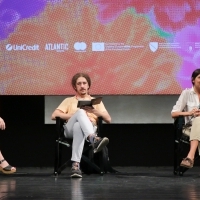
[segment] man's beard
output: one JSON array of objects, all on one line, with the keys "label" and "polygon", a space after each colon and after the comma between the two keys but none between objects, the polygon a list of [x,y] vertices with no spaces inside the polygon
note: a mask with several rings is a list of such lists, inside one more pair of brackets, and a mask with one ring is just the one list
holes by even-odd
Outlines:
[{"label": "man's beard", "polygon": [[87,94],[87,91],[85,90],[80,90],[80,94],[83,95]]}]

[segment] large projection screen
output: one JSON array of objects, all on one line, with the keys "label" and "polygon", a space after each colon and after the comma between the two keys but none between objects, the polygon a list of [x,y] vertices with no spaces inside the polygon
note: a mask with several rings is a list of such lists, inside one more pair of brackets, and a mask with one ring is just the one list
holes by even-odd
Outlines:
[{"label": "large projection screen", "polygon": [[0,95],[73,95],[74,91],[70,85],[71,77],[78,72],[87,72],[92,80],[91,94],[98,95],[171,95],[179,94],[185,87],[191,87],[190,77],[193,70],[200,67],[200,0],[167,1],[159,0],[0,0]]}]

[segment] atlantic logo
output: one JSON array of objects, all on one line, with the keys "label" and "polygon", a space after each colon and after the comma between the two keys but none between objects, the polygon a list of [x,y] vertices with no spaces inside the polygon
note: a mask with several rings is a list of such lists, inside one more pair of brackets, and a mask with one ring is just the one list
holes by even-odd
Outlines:
[{"label": "atlantic logo", "polygon": [[47,43],[45,46],[45,50],[49,51],[64,52],[68,50],[69,48],[68,49],[68,44],[66,43]]},{"label": "atlantic logo", "polygon": [[13,51],[11,50],[18,51],[38,51],[39,49],[39,45],[36,44],[31,46],[29,45],[24,44],[20,45],[16,45],[8,44],[6,46],[6,50],[9,51]]}]

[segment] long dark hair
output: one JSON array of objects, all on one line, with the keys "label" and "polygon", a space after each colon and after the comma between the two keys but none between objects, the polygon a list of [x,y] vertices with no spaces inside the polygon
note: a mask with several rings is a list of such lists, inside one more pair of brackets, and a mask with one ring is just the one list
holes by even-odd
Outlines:
[{"label": "long dark hair", "polygon": [[193,82],[195,79],[200,73],[200,69],[195,69],[197,70],[193,71],[191,78],[191,81],[194,86],[194,82]]}]

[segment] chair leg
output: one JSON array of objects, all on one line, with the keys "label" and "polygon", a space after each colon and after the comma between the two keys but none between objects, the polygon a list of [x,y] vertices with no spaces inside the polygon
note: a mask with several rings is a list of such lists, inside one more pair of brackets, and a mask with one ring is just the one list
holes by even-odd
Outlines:
[{"label": "chair leg", "polygon": [[55,150],[55,154],[54,169],[54,175],[57,176],[62,172],[59,170],[61,163],[62,149],[62,145],[60,145],[58,140],[56,141]]},{"label": "chair leg", "polygon": [[178,160],[177,156],[178,158],[178,148],[179,142],[178,144],[176,140],[175,139],[174,148],[174,173],[173,171],[174,175],[178,175],[179,171]]},{"label": "chair leg", "polygon": [[58,170],[60,173],[68,166],[70,165],[68,164],[72,162],[71,159],[67,161],[63,164],[63,165],[58,168]]},{"label": "chair leg", "polygon": [[174,175],[178,175],[182,176],[184,172],[188,170],[189,169],[180,166],[180,164],[184,156],[183,153],[184,146],[185,144],[181,141],[176,142],[175,140],[174,155]]},{"label": "chair leg", "polygon": [[95,170],[97,170],[95,171],[102,175],[105,173],[95,164],[90,161],[90,159],[89,159],[84,155],[83,154],[81,159],[84,161]]},{"label": "chair leg", "polygon": [[[83,154],[90,152],[91,150],[93,151],[91,147],[92,146],[85,146],[83,152],[82,157],[81,159],[86,162],[89,166],[90,167],[95,170],[95,171],[101,175],[105,174],[104,173],[104,168],[100,166],[100,167],[97,165],[86,156]],[[94,156],[93,154],[92,158]]]},{"label": "chair leg", "polygon": [[189,168],[181,167],[180,166],[179,172],[179,176],[183,176],[183,175],[188,169]]}]

